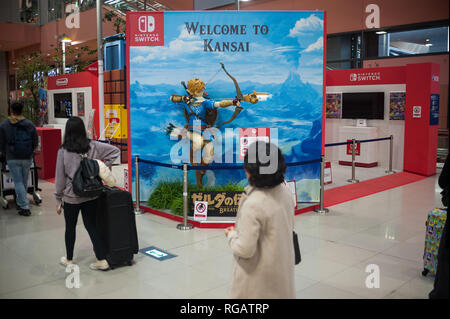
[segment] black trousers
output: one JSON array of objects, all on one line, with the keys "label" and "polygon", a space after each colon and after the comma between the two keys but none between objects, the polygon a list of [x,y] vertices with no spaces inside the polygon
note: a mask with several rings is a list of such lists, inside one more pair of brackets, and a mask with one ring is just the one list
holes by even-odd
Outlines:
[{"label": "black trousers", "polygon": [[440,242],[438,253],[438,261],[436,273],[433,290],[430,292],[429,297],[431,299],[449,299],[449,247],[448,229],[449,219],[447,215],[447,217]]},{"label": "black trousers", "polygon": [[106,253],[104,245],[96,229],[97,209],[97,199],[79,204],[74,204],[64,203],[64,214],[66,227],[65,231],[66,257],[68,260],[72,260],[76,236],[76,228],[78,217],[80,210],[82,215],[84,225],[90,237],[97,260],[102,260],[106,258]]}]

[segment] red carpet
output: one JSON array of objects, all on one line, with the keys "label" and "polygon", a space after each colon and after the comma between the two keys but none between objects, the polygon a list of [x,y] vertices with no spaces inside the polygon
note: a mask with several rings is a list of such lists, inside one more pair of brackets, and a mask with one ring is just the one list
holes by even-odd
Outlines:
[{"label": "red carpet", "polygon": [[50,183],[55,184],[55,178],[51,178],[53,179],[45,179],[45,181]]},{"label": "red carpet", "polygon": [[357,183],[326,190],[324,196],[325,200],[324,205],[326,207],[336,205],[341,203],[359,198],[404,185],[424,179],[426,176],[415,175],[415,174],[404,172],[393,174]]}]

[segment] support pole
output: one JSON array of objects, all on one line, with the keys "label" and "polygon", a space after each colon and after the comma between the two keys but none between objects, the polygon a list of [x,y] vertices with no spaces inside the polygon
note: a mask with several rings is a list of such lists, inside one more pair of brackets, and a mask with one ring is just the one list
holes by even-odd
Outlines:
[{"label": "support pole", "polygon": [[330,211],[326,208],[324,208],[324,170],[325,164],[324,157],[322,154],[321,159],[320,179],[320,203],[319,208],[314,209],[315,212],[323,214],[323,213],[327,213]]},{"label": "support pole", "polygon": [[66,74],[66,54],[65,45],[65,41],[62,41],[61,46],[62,44],[62,74]]},{"label": "support pole", "polygon": [[97,20],[97,44],[98,66],[98,105],[99,127],[100,135],[99,139],[104,141],[105,137],[103,131],[105,126],[104,101],[104,75],[103,62],[102,29],[102,6],[103,0],[96,0]]},{"label": "support pole", "polygon": [[135,209],[134,211],[136,215],[140,215],[142,212],[140,209],[140,188],[139,169],[139,157],[137,154],[135,157],[135,182],[136,202]]},{"label": "support pole", "polygon": [[355,178],[355,155],[356,145],[356,141],[353,137],[352,142],[352,178],[348,180],[347,181],[351,183],[357,183],[360,181]]},{"label": "support pole", "polygon": [[187,163],[183,164],[183,223],[177,225],[177,229],[182,230],[189,230],[193,228],[193,225],[188,223],[187,221],[188,209],[188,168]]},{"label": "support pole", "polygon": [[390,143],[389,160],[389,170],[385,171],[385,173],[390,174],[397,173],[393,170],[392,166],[393,162],[393,135],[390,135]]}]

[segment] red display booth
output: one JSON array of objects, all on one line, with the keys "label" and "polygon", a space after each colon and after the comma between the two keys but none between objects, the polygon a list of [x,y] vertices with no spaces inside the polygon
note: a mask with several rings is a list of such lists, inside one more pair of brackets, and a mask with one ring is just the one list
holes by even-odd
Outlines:
[{"label": "red display booth", "polygon": [[36,166],[42,168],[38,172],[38,177],[41,179],[51,179],[55,177],[56,162],[58,150],[61,144],[61,133],[59,129],[55,129],[49,128],[38,127],[37,130],[39,141],[38,149],[36,150],[35,161]]},{"label": "red display booth", "polygon": [[72,116],[77,116],[83,119],[88,130],[91,134],[92,138],[97,139],[100,135],[99,125],[98,88],[98,75],[96,63],[85,68],[86,72],[82,72],[78,73],[61,75],[48,78],[48,115],[49,123],[46,127],[61,129],[61,133],[63,136],[66,120]]},{"label": "red display booth", "polygon": [[[345,107],[345,93],[384,92],[384,118],[367,120],[371,125],[366,126],[352,125],[349,119],[326,120],[325,133],[329,142],[346,140],[353,138],[359,140],[394,136],[394,155],[400,168],[407,172],[428,176],[436,174],[439,107],[440,69],[438,64],[430,63],[420,63],[396,67],[355,69],[327,71],[326,78],[327,94],[341,95],[342,111],[343,116]],[[381,146],[376,143],[361,143],[360,152],[356,157],[356,165],[364,167],[376,166],[381,159],[388,160],[389,148],[388,142]],[[390,114],[390,102],[394,93],[402,94],[406,97],[404,115],[400,122]],[[331,154],[332,159],[339,159],[340,164],[351,164],[351,157],[343,146],[339,154]]]}]

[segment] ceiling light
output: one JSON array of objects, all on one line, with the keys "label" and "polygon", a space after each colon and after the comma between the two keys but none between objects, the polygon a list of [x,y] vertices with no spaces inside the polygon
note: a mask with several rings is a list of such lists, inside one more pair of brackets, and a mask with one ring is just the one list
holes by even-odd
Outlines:
[{"label": "ceiling light", "polygon": [[430,47],[434,44],[428,43],[426,43],[425,46]]},{"label": "ceiling light", "polygon": [[377,31],[376,34],[380,35],[388,33],[385,31]]}]

